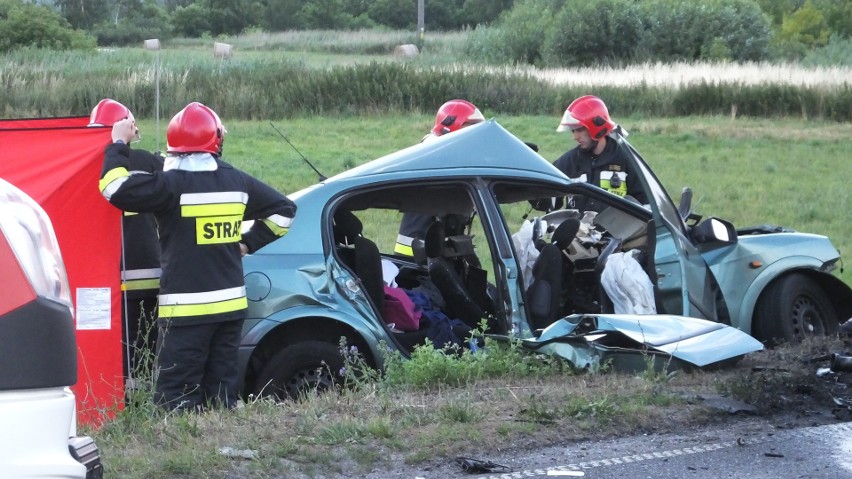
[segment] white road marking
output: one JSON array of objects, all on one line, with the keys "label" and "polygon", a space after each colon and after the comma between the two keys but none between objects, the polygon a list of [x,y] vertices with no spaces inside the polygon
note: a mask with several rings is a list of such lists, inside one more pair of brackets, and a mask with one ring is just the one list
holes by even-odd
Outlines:
[{"label": "white road marking", "polygon": [[615,465],[639,462],[677,456],[705,453],[737,446],[762,444],[785,438],[818,436],[828,433],[852,433],[852,423],[840,423],[829,425],[811,427],[779,432],[761,439],[749,439],[745,441],[741,438],[733,440],[698,446],[692,446],[656,452],[642,453],[606,459],[587,461],[552,467],[545,469],[534,469],[489,476],[481,476],[477,479],[517,479],[545,475],[554,476],[580,473],[584,474],[582,470]]}]

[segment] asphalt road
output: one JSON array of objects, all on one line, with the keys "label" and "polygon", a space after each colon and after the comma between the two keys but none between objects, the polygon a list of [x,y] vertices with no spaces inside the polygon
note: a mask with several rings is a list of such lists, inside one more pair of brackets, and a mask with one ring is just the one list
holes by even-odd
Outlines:
[{"label": "asphalt road", "polygon": [[584,442],[517,453],[506,451],[487,457],[475,457],[472,465],[505,465],[507,469],[493,468],[491,472],[472,473],[464,471],[460,464],[450,461],[428,465],[420,470],[365,476],[371,478],[445,479],[449,478],[506,479],[564,477],[581,477],[593,479],[729,478],[780,479],[807,478],[852,479],[852,422],[802,427],[780,426],[755,418],[714,427],[705,427],[675,434],[649,435]]},{"label": "asphalt road", "polygon": [[685,478],[852,478],[852,423],[837,424],[779,431],[767,431],[755,433],[728,431],[703,432],[689,435],[621,439],[573,446],[541,452],[541,458],[529,462],[528,466],[511,473],[479,475],[480,478],[581,477],[600,479]]}]

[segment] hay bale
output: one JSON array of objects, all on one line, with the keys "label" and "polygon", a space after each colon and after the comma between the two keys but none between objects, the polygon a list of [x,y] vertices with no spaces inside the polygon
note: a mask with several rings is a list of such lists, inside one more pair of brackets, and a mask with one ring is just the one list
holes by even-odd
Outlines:
[{"label": "hay bale", "polygon": [[160,43],[159,39],[148,39],[144,41],[144,47],[146,50],[157,51],[155,50],[160,50]]},{"label": "hay bale", "polygon": [[419,53],[417,46],[413,44],[403,44],[395,47],[392,54],[396,57],[409,58],[417,56]]},{"label": "hay bale", "polygon": [[232,45],[225,43],[218,42],[214,42],[214,58],[228,59],[231,58],[232,52]]}]

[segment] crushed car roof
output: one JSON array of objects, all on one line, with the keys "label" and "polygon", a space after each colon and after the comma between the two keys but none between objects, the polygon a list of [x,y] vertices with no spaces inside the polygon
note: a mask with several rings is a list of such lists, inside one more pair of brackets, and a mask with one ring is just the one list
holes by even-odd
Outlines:
[{"label": "crushed car roof", "polygon": [[516,170],[523,170],[548,175],[562,176],[561,172],[523,142],[513,135],[492,119],[437,138],[433,140],[420,143],[402,150],[395,152],[332,177],[328,181],[376,174],[432,170],[449,170],[453,168],[502,168]]}]

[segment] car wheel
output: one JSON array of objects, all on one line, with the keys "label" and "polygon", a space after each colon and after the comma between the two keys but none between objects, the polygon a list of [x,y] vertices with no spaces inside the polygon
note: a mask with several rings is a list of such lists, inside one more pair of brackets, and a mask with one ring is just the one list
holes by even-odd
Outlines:
[{"label": "car wheel", "polygon": [[809,336],[822,336],[836,332],[838,327],[837,315],[828,297],[815,281],[802,274],[792,274],[776,280],[764,291],[758,304],[755,333],[756,338],[765,342],[799,342]]},{"label": "car wheel", "polygon": [[259,397],[276,397],[280,399],[296,399],[309,393],[320,392],[338,388],[340,384],[339,372],[343,366],[343,359],[337,345],[323,341],[305,341],[288,346],[275,354],[261,370],[257,377],[254,394]]}]

